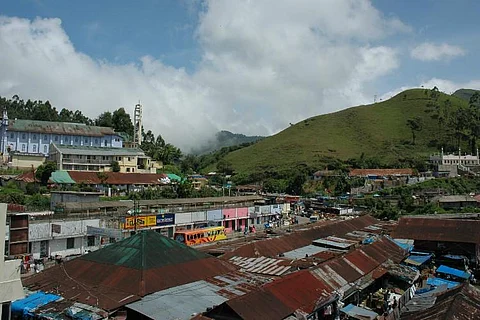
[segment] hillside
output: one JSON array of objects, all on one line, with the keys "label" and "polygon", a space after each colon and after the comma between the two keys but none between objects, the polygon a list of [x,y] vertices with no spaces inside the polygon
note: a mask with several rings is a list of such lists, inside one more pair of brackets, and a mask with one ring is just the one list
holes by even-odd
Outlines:
[{"label": "hillside", "polygon": [[456,91],[452,94],[452,95],[464,100],[468,102],[472,96],[476,93],[480,93],[480,91],[479,90],[469,89],[460,89]]},{"label": "hillside", "polygon": [[[437,121],[432,119],[429,104],[434,102],[430,90],[420,89],[412,89],[401,93],[391,99],[370,105],[354,107],[334,113],[313,117],[300,122],[286,129],[275,135],[264,139],[248,147],[229,153],[225,158],[232,166],[237,173],[248,174],[266,172],[278,172],[291,169],[301,165],[313,168],[322,168],[329,158],[336,158],[344,160],[354,157],[359,157],[363,152],[365,156],[374,157],[386,161],[417,156],[426,156],[438,149],[431,141],[437,137],[440,131]],[[457,97],[437,92],[436,104],[444,106],[446,100],[450,100],[452,110],[460,106],[466,106],[467,102]],[[422,120],[423,130],[417,133],[416,145],[412,145],[412,132],[407,125],[407,120],[417,117]]]}]

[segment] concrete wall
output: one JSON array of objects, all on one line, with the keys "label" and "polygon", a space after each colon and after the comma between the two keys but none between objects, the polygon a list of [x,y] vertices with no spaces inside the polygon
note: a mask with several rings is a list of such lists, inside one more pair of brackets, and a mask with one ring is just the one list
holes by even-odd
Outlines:
[{"label": "concrete wall", "polygon": [[[29,227],[29,240],[32,241],[48,240],[53,237],[54,239],[65,238],[83,236],[87,234],[87,226],[100,227],[100,219],[89,219],[87,220],[58,221],[46,222],[39,222],[31,221]],[[61,231],[60,233],[52,233],[52,224],[60,225]]]}]

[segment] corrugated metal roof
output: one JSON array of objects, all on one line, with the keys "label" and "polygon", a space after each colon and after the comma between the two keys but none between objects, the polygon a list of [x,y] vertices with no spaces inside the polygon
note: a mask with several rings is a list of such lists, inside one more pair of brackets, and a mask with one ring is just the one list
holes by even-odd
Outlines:
[{"label": "corrugated metal roof", "polygon": [[[104,183],[106,183],[112,185],[159,185],[163,184],[160,180],[166,177],[166,174],[135,173],[106,172],[105,172],[107,178]],[[76,171],[68,171],[69,176],[78,184],[94,185],[103,184],[104,182],[99,177],[98,172]]]},{"label": "corrugated metal roof", "polygon": [[28,171],[16,176],[15,176],[14,180],[23,182],[28,183],[38,182],[38,181],[35,177],[35,172],[33,171]]},{"label": "corrugated metal roof", "polygon": [[395,238],[431,241],[455,242],[480,244],[480,233],[477,231],[480,230],[480,220],[446,219],[420,218],[406,217],[400,219],[397,227],[393,232],[392,236]]},{"label": "corrugated metal roof", "polygon": [[292,266],[286,265],[282,265],[283,261],[279,259],[267,258],[268,257],[252,258],[241,257],[233,256],[229,261],[234,264],[240,267],[243,271],[261,274],[280,276],[290,270]]},{"label": "corrugated metal roof", "polygon": [[48,292],[57,292],[65,298],[99,307],[106,310],[113,310],[123,305],[139,300],[141,296],[180,285],[235,271],[235,266],[164,237],[153,231],[144,231],[124,240],[78,258],[66,262],[24,279],[24,285],[34,290],[42,290]]},{"label": "corrugated metal roof", "polygon": [[245,273],[237,272],[198,281],[157,292],[150,295],[146,296],[141,300],[126,306],[152,319],[166,320],[183,319],[189,319],[195,314],[205,312],[207,308],[216,306],[228,300],[256,289],[260,286],[270,281],[271,278],[256,276],[252,276]]},{"label": "corrugated metal roof", "polygon": [[141,156],[145,157],[145,153],[141,149],[125,148],[98,147],[80,146],[63,145],[53,144],[53,147],[63,154],[70,155],[79,155],[102,156]]},{"label": "corrugated metal roof", "polygon": [[328,249],[313,245],[308,245],[303,247],[289,251],[284,253],[284,257],[286,258],[293,259],[300,259],[304,258],[308,255],[309,257],[319,253],[322,252],[328,251]]},{"label": "corrugated metal roof", "polygon": [[402,169],[352,169],[349,174],[351,176],[366,176],[370,175],[377,176],[393,176],[408,175],[412,175],[414,174],[413,169],[409,168],[404,168]]},{"label": "corrugated metal roof", "polygon": [[8,131],[47,133],[67,135],[79,135],[92,136],[117,135],[112,128],[108,127],[91,126],[83,124],[77,123],[57,122],[32,120],[14,119],[9,120]]},{"label": "corrugated metal roof", "polygon": [[317,239],[312,242],[314,245],[330,247],[341,249],[347,249],[354,245],[354,243],[351,243],[339,242],[326,239]]}]

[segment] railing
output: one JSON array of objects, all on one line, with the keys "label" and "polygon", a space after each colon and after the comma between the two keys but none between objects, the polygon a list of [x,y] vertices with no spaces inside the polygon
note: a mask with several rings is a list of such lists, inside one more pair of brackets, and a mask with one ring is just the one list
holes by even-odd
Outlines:
[{"label": "railing", "polygon": [[63,163],[76,164],[111,164],[112,160],[107,160],[91,159],[87,159],[63,158]]}]

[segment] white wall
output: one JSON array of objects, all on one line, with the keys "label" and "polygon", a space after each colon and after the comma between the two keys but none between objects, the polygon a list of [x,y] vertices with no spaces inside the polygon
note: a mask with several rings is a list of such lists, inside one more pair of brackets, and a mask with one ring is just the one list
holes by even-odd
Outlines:
[{"label": "white wall", "polygon": [[[45,240],[62,238],[66,238],[76,236],[83,236],[87,234],[87,226],[100,227],[100,219],[89,219],[87,220],[65,221],[38,222],[34,221],[30,221],[29,228],[29,240],[32,241]],[[52,233],[52,224],[61,225],[61,233]]]}]

